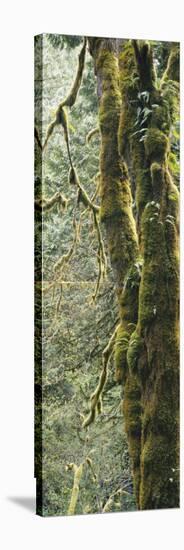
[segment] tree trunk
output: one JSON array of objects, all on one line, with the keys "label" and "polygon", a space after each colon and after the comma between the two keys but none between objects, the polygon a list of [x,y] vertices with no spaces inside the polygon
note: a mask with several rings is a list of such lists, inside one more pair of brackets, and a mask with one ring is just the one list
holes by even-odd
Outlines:
[{"label": "tree trunk", "polygon": [[[179,372],[178,365],[178,296],[179,290],[178,269],[178,191],[172,180],[168,167],[169,137],[172,115],[172,106],[164,99],[164,86],[170,76],[178,74],[176,64],[178,57],[175,49],[171,53],[160,91],[156,86],[156,78],[150,47],[145,43],[140,45],[134,40],[134,49],[130,41],[120,41],[94,38],[88,40],[90,52],[94,60],[99,102],[99,120],[101,135],[100,171],[101,175],[101,220],[105,226],[109,251],[119,303],[120,321],[115,346],[115,358],[117,379],[124,386],[123,410],[133,472],[135,494],[138,508],[147,509],[175,507],[179,506],[178,461]],[[140,132],[135,130],[138,98],[146,98],[147,111],[143,110]],[[125,160],[128,166],[136,202],[137,231],[132,213],[132,193]]]}]

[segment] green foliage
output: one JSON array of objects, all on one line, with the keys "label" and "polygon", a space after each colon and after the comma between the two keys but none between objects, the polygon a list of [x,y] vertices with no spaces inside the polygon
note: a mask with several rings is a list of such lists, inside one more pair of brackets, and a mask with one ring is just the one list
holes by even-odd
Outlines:
[{"label": "green foliage", "polygon": [[47,37],[48,40],[54,48],[62,50],[66,47],[67,49],[72,48],[72,49],[77,47],[82,41],[82,37],[78,36],[63,35],[53,34],[48,34]]}]

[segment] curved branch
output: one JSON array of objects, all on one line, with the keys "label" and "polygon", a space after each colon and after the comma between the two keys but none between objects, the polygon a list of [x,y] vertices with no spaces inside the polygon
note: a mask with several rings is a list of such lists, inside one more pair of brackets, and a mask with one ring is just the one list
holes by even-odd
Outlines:
[{"label": "curved branch", "polygon": [[93,137],[97,134],[99,134],[99,127],[97,127],[95,128],[90,131],[89,132],[86,137],[86,143],[89,144],[92,138]]},{"label": "curved branch", "polygon": [[167,66],[162,78],[161,86],[168,80],[173,80],[177,82],[179,82],[180,76],[180,55],[179,44],[175,44],[172,48],[168,57]]},{"label": "curved branch", "polygon": [[49,126],[47,130],[45,141],[43,146],[43,150],[44,150],[52,134],[54,129],[57,125],[61,125],[63,127],[64,131],[65,140],[66,142],[68,155],[71,167],[72,167],[72,161],[70,152],[69,139],[68,124],[66,112],[64,106],[70,107],[71,108],[74,104],[82,81],[82,77],[84,68],[85,57],[86,47],[86,38],[84,38],[84,42],[81,50],[79,54],[78,68],[74,83],[68,95],[59,105],[56,111],[55,119]]},{"label": "curved branch", "polygon": [[114,348],[114,344],[118,327],[118,325],[110,338],[110,339],[102,354],[102,371],[100,375],[99,381],[95,391],[94,392],[91,396],[90,401],[91,399],[91,408],[89,414],[85,420],[84,421],[82,427],[85,428],[89,426],[90,424],[94,422],[96,416],[96,412],[101,413],[102,404],[101,397],[105,384],[107,380],[108,372],[108,364]]},{"label": "curved branch", "polygon": [[57,192],[52,196],[52,197],[47,199],[44,197],[35,200],[35,206],[36,210],[41,211],[48,211],[50,210],[57,204],[64,209],[65,209],[68,201],[65,196],[61,194],[63,193]]},{"label": "curved branch", "polygon": [[86,47],[86,37],[84,37],[84,40],[83,45],[78,57],[78,67],[76,76],[72,87],[67,97],[66,98],[62,103],[63,106],[67,106],[71,108],[74,105],[82,80],[83,73],[85,61]]}]

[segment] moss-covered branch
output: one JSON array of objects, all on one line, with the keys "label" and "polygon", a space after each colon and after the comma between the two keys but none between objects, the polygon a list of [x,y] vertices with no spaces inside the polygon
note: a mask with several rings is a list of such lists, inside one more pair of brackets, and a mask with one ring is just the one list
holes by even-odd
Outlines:
[{"label": "moss-covered branch", "polygon": [[167,66],[162,78],[162,84],[168,80],[173,81],[179,82],[180,76],[180,48],[178,43],[177,43],[172,46],[168,59]]},{"label": "moss-covered branch", "polygon": [[85,38],[84,37],[83,45],[79,54],[78,59],[78,66],[76,76],[74,82],[70,91],[67,96],[63,101],[62,104],[71,108],[74,104],[76,100],[77,96],[79,90],[81,85],[84,68],[85,62],[86,47],[86,43],[87,39]]},{"label": "moss-covered branch", "polygon": [[83,463],[81,463],[79,467],[75,464],[70,464],[68,467],[68,469],[73,469],[74,473],[74,478],[72,491],[70,503],[68,509],[67,515],[74,515],[76,507],[79,494],[80,481],[82,476],[83,470]]},{"label": "moss-covered branch", "polygon": [[94,422],[97,412],[101,414],[102,406],[102,402],[101,398],[103,390],[107,380],[108,372],[108,366],[110,358],[113,352],[114,344],[116,336],[117,330],[117,326],[103,352],[102,357],[102,372],[101,372],[98,384],[90,399],[91,403],[90,404],[90,410],[89,414],[84,421],[82,427],[85,428],[89,426],[90,424]]},{"label": "moss-covered branch", "polygon": [[48,211],[52,209],[55,205],[57,205],[61,208],[65,209],[68,201],[61,192],[56,192],[53,196],[47,199],[45,197],[38,199],[35,200],[35,208],[39,211]]},{"label": "moss-covered branch", "polygon": [[63,270],[66,266],[73,255],[75,251],[77,242],[79,242],[79,228],[76,220],[74,216],[73,222],[74,232],[73,240],[71,245],[67,253],[63,254],[57,261],[54,266],[54,272],[55,274],[59,272],[59,277],[61,278],[62,273],[63,275]]},{"label": "moss-covered branch", "polygon": [[99,134],[99,127],[97,127],[95,128],[90,131],[89,132],[86,137],[86,143],[89,144],[92,138],[98,134]]},{"label": "moss-covered branch", "polygon": [[78,198],[78,203],[81,202],[82,202],[85,207],[89,207],[93,212],[94,214],[99,212],[100,209],[99,206],[95,205],[91,200],[84,188],[80,182],[76,169],[72,166],[70,169],[69,174],[69,182],[71,185],[75,185],[78,189],[79,193]]},{"label": "moss-covered branch", "polygon": [[73,167],[72,162],[70,149],[69,138],[69,134],[67,113],[65,107],[69,107],[71,108],[74,104],[76,100],[79,89],[82,81],[82,77],[84,68],[86,47],[86,38],[84,38],[84,42],[81,51],[79,55],[78,66],[76,76],[72,87],[66,98],[62,100],[57,109],[56,112],[54,121],[52,121],[47,130],[45,141],[43,147],[43,151],[46,147],[48,142],[54,131],[55,127],[59,126],[63,129],[65,138],[70,166]]}]

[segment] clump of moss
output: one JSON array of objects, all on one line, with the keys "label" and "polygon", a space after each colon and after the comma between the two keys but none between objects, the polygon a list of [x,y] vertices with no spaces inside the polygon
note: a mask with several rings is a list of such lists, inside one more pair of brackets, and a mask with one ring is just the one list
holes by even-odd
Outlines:
[{"label": "clump of moss", "polygon": [[157,202],[159,201],[160,202],[163,189],[164,181],[164,172],[162,164],[161,164],[157,162],[153,162],[151,165],[150,172],[151,170],[151,177],[153,192],[153,196],[155,201]]},{"label": "clump of moss", "polygon": [[129,342],[130,334],[127,332],[122,324],[120,324],[120,325],[117,332],[114,349],[114,357],[116,373],[116,379],[118,383],[124,383],[126,379],[127,373],[127,353]]},{"label": "clump of moss", "polygon": [[[117,218],[122,216],[122,214],[126,215],[126,211],[123,209],[129,206],[131,208],[131,201],[130,188],[128,180],[122,182],[120,178],[118,179],[114,178],[105,182],[108,186],[108,195],[104,194],[104,189],[102,189],[101,194],[101,200],[102,198],[100,212],[101,223],[113,217]],[[131,216],[131,209],[130,213]]]},{"label": "clump of moss", "polygon": [[[158,252],[159,252],[160,248],[163,244],[163,224],[160,215],[160,203],[155,201],[150,201],[152,202],[147,203],[142,216],[142,222],[141,226],[142,230],[142,237],[144,252],[144,259],[147,260],[151,258],[156,257]],[[145,260],[144,265],[145,267]]]},{"label": "clump of moss", "polygon": [[170,129],[171,122],[171,118],[168,106],[166,99],[163,100],[159,99],[160,104],[153,104],[152,111],[151,123],[152,127],[156,128],[164,132],[164,133],[168,133]]},{"label": "clump of moss", "polygon": [[168,139],[164,133],[158,129],[156,128],[149,128],[146,134],[145,141],[144,139],[145,153],[147,158],[152,162],[154,161],[159,162],[164,161],[166,155],[169,151],[169,146]]},{"label": "clump of moss", "polygon": [[143,339],[138,333],[136,329],[132,334],[130,339],[128,348],[127,353],[127,360],[128,366],[131,372],[131,373],[135,374],[139,371],[137,370],[139,357],[142,351],[144,343]]}]

